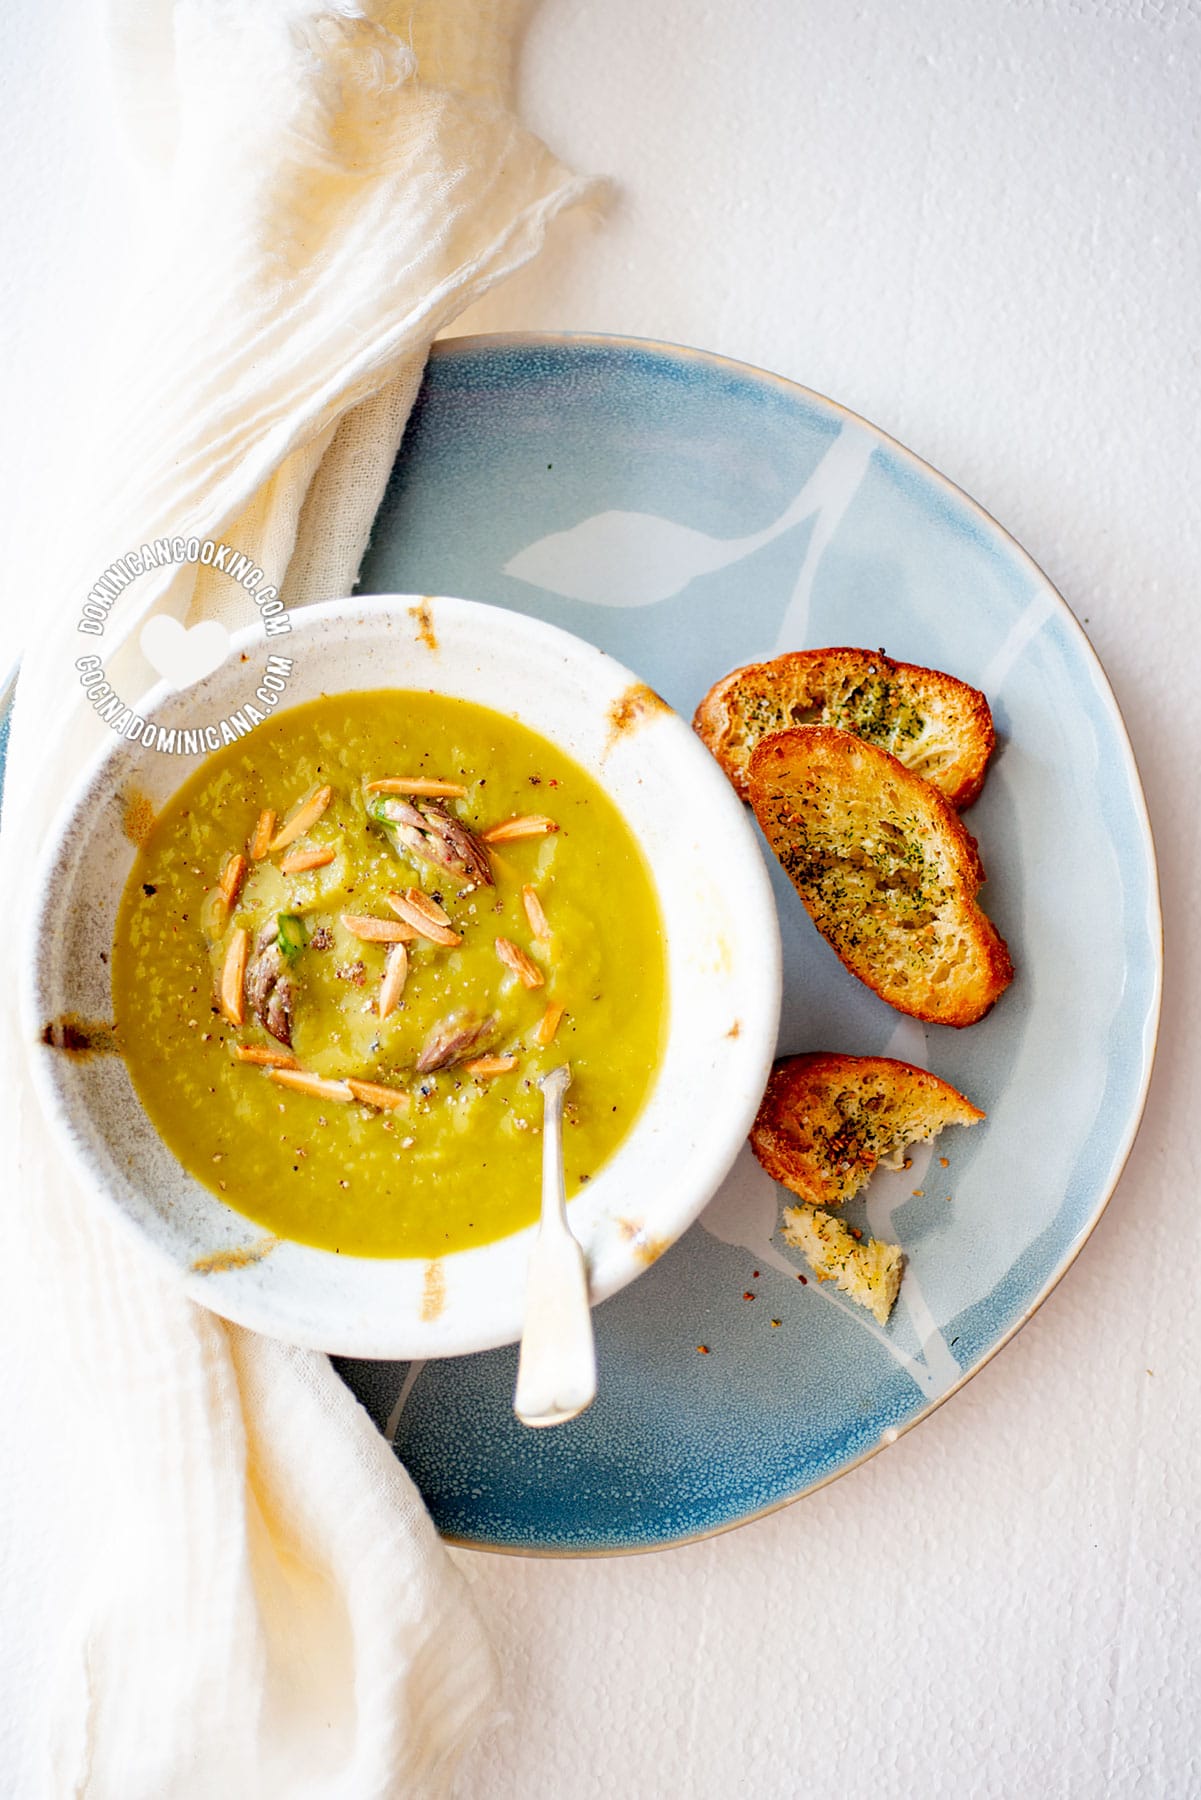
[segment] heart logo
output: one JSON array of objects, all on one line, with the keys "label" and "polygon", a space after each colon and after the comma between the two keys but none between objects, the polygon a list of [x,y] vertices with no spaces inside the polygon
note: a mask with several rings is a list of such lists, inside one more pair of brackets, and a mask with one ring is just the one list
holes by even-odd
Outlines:
[{"label": "heart logo", "polygon": [[166,614],[151,616],[142,628],[140,642],[142,652],[157,674],[179,691],[202,679],[221,664],[229,650],[230,636],[225,627],[216,620],[207,620],[186,628],[175,618]]}]

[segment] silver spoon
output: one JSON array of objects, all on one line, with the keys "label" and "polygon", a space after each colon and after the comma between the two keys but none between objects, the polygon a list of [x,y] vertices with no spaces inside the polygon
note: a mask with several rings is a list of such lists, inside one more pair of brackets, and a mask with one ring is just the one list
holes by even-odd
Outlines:
[{"label": "silver spoon", "polygon": [[572,1079],[569,1065],[563,1064],[548,1072],[540,1082],[544,1100],[542,1211],[528,1270],[525,1316],[513,1406],[515,1414],[526,1426],[541,1427],[564,1423],[584,1411],[595,1398],[597,1384],[595,1350],[584,1253],[568,1226],[563,1168],[562,1133],[563,1099]]}]

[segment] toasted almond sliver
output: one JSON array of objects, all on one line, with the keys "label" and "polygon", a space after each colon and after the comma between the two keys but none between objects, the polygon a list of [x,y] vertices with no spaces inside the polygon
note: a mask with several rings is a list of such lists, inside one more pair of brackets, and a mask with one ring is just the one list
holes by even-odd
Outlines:
[{"label": "toasted almond sliver", "polygon": [[247,860],[241,853],[233,853],[228,859],[220,879],[219,885],[227,907],[232,909],[236,901],[247,872],[248,865]]},{"label": "toasted almond sliver", "polygon": [[325,847],[294,851],[281,859],[278,866],[281,873],[286,874],[298,873],[326,866],[335,859],[336,849],[330,845]]},{"label": "toasted almond sliver", "polygon": [[529,884],[521,889],[523,903],[529,925],[534,936],[543,941],[549,941],[551,934],[550,926],[536,890]]},{"label": "toasted almond sliver", "polygon": [[260,813],[249,847],[250,860],[261,860],[268,855],[276,823],[276,813],[271,809],[264,809]]},{"label": "toasted almond sliver", "polygon": [[416,908],[424,920],[453,929],[451,918],[436,898],[425,894],[423,890],[413,887],[403,891],[403,897],[411,906]]},{"label": "toasted almond sliver", "polygon": [[411,1098],[406,1090],[347,1077],[346,1085],[355,1099],[372,1107],[389,1110],[409,1110]]},{"label": "toasted almond sliver", "polygon": [[326,785],[318,789],[295,810],[270,840],[269,851],[274,854],[288,846],[307,831],[323,815],[332,798],[332,786]]},{"label": "toasted almond sliver", "polygon": [[485,1078],[509,1072],[518,1066],[518,1058],[512,1054],[499,1056],[485,1056],[465,1062],[462,1066],[465,1072],[474,1076]]},{"label": "toasted almond sliver", "polygon": [[349,1082],[322,1078],[308,1071],[298,1068],[276,1068],[269,1070],[269,1078],[290,1089],[316,1097],[342,1103],[348,1103],[354,1098]]},{"label": "toasted almond sliver", "polygon": [[223,1014],[234,1025],[241,1026],[244,1018],[244,983],[249,947],[249,932],[243,928],[237,928],[231,936],[223,964],[220,988],[220,1003]]},{"label": "toasted almond sliver", "polygon": [[389,950],[384,974],[377,1003],[377,1013],[381,1020],[388,1017],[395,1009],[404,990],[408,973],[408,953],[404,942],[398,942]]},{"label": "toasted almond sliver", "polygon": [[266,1046],[234,1044],[233,1048],[235,1058],[241,1062],[268,1068],[295,1069],[299,1067],[295,1057],[285,1050],[277,1050]]},{"label": "toasted almond sliver", "polygon": [[551,1001],[548,1005],[533,1034],[535,1043],[541,1047],[546,1047],[553,1041],[566,1008],[560,1003]]},{"label": "toasted almond sliver", "polygon": [[462,938],[452,927],[448,916],[439,904],[417,888],[409,888],[400,893],[392,892],[387,895],[388,903],[403,921],[409,924],[418,935],[440,945],[454,947],[462,942]]},{"label": "toasted almond sliver", "polygon": [[556,821],[544,815],[525,815],[511,818],[482,833],[484,843],[500,843],[547,835],[558,831],[559,827]]},{"label": "toasted almond sliver", "polygon": [[384,793],[405,794],[422,797],[466,798],[469,790],[462,784],[433,778],[413,777],[380,778],[366,784],[367,793]]},{"label": "toasted almond sliver", "polygon": [[504,937],[496,937],[495,946],[498,957],[518,978],[527,989],[535,989],[545,984],[542,972],[523,950],[510,940]]},{"label": "toasted almond sliver", "polygon": [[383,943],[404,943],[412,940],[417,934],[411,926],[399,920],[384,919],[369,915],[356,915],[345,913],[341,915],[341,923],[354,936],[364,941]]}]

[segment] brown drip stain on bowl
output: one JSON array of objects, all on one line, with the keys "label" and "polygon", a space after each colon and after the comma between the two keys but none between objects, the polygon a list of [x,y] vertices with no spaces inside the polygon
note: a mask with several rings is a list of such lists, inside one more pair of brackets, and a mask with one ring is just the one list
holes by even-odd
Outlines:
[{"label": "brown drip stain on bowl", "polygon": [[193,1272],[204,1275],[234,1271],[254,1265],[263,1260],[281,1241],[275,1236],[267,1235],[250,1245],[236,1246],[197,1258],[192,1264]]},{"label": "brown drip stain on bowl", "polygon": [[610,730],[607,748],[611,750],[623,734],[630,733],[653,717],[673,711],[668,703],[645,683],[633,683],[611,704],[608,714]]},{"label": "brown drip stain on bowl", "polygon": [[437,652],[439,646],[433,623],[433,619],[428,600],[422,600],[419,605],[409,608],[409,614],[416,626],[417,638],[432,652]]},{"label": "brown drip stain on bowl", "polygon": [[644,1227],[626,1219],[619,1219],[617,1223],[622,1234],[631,1244],[635,1253],[644,1266],[649,1267],[660,1258],[669,1247],[667,1241],[649,1238],[646,1234]]},{"label": "brown drip stain on bowl", "polygon": [[131,788],[122,795],[122,830],[129,841],[140,849],[148,840],[155,825],[155,812],[149,798],[139,790]]},{"label": "brown drip stain on bowl", "polygon": [[74,1013],[67,1013],[46,1023],[41,1030],[41,1042],[48,1047],[80,1059],[95,1055],[119,1054],[120,1048],[116,1026],[110,1021],[86,1020]]},{"label": "brown drip stain on bowl", "polygon": [[446,1299],[444,1274],[441,1261],[432,1261],[426,1269],[420,1313],[421,1322],[432,1322],[438,1318],[443,1311]]}]

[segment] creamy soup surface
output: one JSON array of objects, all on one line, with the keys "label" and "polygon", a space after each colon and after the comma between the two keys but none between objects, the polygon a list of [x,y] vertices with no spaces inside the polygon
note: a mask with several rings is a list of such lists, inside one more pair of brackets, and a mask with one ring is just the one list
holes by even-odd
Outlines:
[{"label": "creamy soup surface", "polygon": [[384,691],[321,699],[287,711],[205,762],[162,811],[140,849],[119,910],[112,963],[116,1031],[132,1080],[154,1125],[184,1166],[232,1207],[277,1235],[351,1255],[427,1258],[497,1239],[532,1222],[539,1208],[541,1074],[566,1059],[573,1070],[564,1128],[568,1194],[579,1193],[631,1129],[654,1081],[665,1033],[667,997],[661,917],[649,870],[631,831],[597,782],[551,743],[496,711],[428,693]]}]

